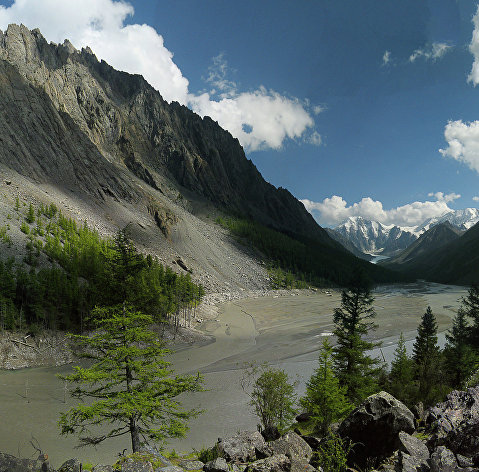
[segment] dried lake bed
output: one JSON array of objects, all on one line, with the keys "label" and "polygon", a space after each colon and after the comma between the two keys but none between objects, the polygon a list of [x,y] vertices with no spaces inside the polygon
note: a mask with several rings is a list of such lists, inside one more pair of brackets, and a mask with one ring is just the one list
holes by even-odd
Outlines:
[{"label": "dried lake bed", "polygon": [[[206,391],[184,396],[184,406],[205,409],[204,413],[190,422],[190,431],[187,438],[170,441],[168,448],[184,451],[211,445],[220,437],[224,437],[242,429],[255,429],[257,422],[248,405],[248,397],[240,388],[244,362],[267,362],[285,369],[294,380],[298,380],[298,393],[304,392],[304,385],[316,366],[318,350],[323,337],[331,335],[333,310],[340,305],[340,292],[304,291],[299,294],[279,295],[238,300],[220,304],[218,319],[203,322],[200,329],[215,337],[215,342],[178,351],[172,354],[170,360],[178,373],[203,373]],[[75,457],[94,464],[115,462],[118,452],[131,448],[128,437],[108,441],[96,448],[75,449],[76,437],[60,437],[57,425],[59,413],[68,409],[73,403],[65,390],[65,385],[54,375],[68,372],[72,367],[64,366],[60,368],[38,368],[15,371],[0,371],[0,388],[2,400],[0,404],[0,451],[25,457],[36,456],[36,452],[30,443],[34,437],[44,452],[48,453],[54,466],[58,466],[67,458]],[[467,289],[463,287],[424,283],[383,286],[374,291],[378,328],[371,337],[383,342],[382,348],[373,354],[391,360],[399,335],[403,332],[410,348],[416,335],[416,329],[427,306],[431,306],[438,323],[441,343],[463,296],[467,295]]]}]

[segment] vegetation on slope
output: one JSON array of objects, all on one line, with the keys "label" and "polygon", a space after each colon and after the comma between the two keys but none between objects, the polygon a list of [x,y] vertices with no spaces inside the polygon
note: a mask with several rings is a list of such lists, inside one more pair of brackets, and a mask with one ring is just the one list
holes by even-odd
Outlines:
[{"label": "vegetation on slope", "polygon": [[[102,239],[96,231],[89,228],[86,223],[79,225],[72,219],[66,218],[53,204],[47,207],[41,206],[35,210],[31,204],[24,215],[17,203],[15,210],[23,217],[22,230],[27,236],[26,253],[23,263],[18,264],[11,258],[0,262],[0,327],[6,329],[24,328],[75,329],[83,328],[85,317],[93,307],[114,305],[125,300],[144,312],[151,315],[158,321],[174,312],[177,321],[180,315],[188,316],[185,310],[197,303],[203,294],[203,289],[192,282],[189,274],[179,275],[158,263],[154,258],[138,253],[122,231],[114,240]],[[121,275],[126,254],[134,254],[135,266],[125,279]],[[48,264],[41,263],[43,254],[47,256]],[[8,237],[2,237],[3,244],[10,244]]]},{"label": "vegetation on slope", "polygon": [[[357,266],[362,268],[370,279],[377,283],[383,283],[406,280],[406,277],[383,268],[371,264],[357,258],[345,250],[340,248],[338,243],[331,240],[331,246],[324,242],[296,235],[289,235],[264,226],[254,221],[231,217],[223,218],[219,217],[216,222],[226,228],[233,234],[264,254],[276,278],[292,284],[294,279],[303,284],[309,284],[317,286],[344,285],[348,282],[352,269]],[[278,273],[277,269],[281,269]]]}]

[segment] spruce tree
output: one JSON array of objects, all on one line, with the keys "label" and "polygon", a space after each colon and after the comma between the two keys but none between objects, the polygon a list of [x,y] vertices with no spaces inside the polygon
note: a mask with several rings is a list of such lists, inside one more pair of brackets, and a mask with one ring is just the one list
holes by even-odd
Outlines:
[{"label": "spruce tree", "polygon": [[333,422],[337,421],[347,414],[353,407],[346,397],[346,387],[340,387],[339,382],[332,369],[333,364],[332,355],[333,349],[328,340],[325,338],[319,353],[319,364],[306,385],[306,392],[304,397],[300,401],[301,406],[311,415],[311,420],[314,426],[315,432],[321,435],[325,435]]},{"label": "spruce tree", "polygon": [[466,313],[462,306],[460,307],[453,321],[452,329],[446,335],[446,345],[444,351],[447,369],[453,387],[462,387],[464,383],[470,376],[474,370],[478,360],[478,356],[474,351],[470,343],[470,329],[466,317]]},{"label": "spruce tree", "polygon": [[472,324],[470,330],[470,342],[473,347],[476,351],[479,351],[479,285],[473,284],[470,288],[468,292],[468,296],[462,300],[462,304],[466,315],[472,320]]},{"label": "spruce tree", "polygon": [[[81,445],[96,445],[107,439],[130,434],[133,453],[137,452],[144,440],[162,441],[170,437],[183,437],[187,429],[187,420],[198,412],[182,410],[177,398],[181,393],[201,390],[200,376],[175,376],[164,358],[168,352],[151,329],[152,318],[124,304],[113,307],[95,309],[93,323],[97,331],[91,336],[72,335],[73,340],[82,348],[82,357],[94,362],[90,367],[75,367],[73,374],[60,378],[77,385],[70,393],[75,398],[86,401],[61,414],[59,424],[62,434],[79,433]],[[93,430],[99,425],[111,427],[107,433],[100,433]]]},{"label": "spruce tree", "polygon": [[376,329],[377,325],[372,321],[376,314],[372,306],[374,299],[370,292],[369,283],[361,272],[356,271],[347,289],[342,291],[341,300],[341,307],[334,310],[334,320],[335,328],[333,332],[338,342],[334,350],[334,369],[341,386],[345,386],[348,399],[355,405],[367,396],[375,392],[380,368],[378,368],[379,360],[372,358],[365,353],[381,344],[367,341],[363,338],[372,330]]},{"label": "spruce tree", "polygon": [[430,306],[428,306],[426,311],[422,317],[422,321],[418,327],[416,339],[413,348],[413,359],[416,365],[416,377],[419,383],[419,400],[429,405],[434,402],[438,394],[438,389],[441,372],[441,360],[440,349],[437,343],[437,323]]},{"label": "spruce tree", "polygon": [[389,376],[390,385],[388,391],[395,397],[404,403],[408,406],[412,406],[415,397],[414,374],[414,362],[408,356],[406,350],[405,339],[403,333],[401,332],[397,347],[394,354],[394,358],[391,364],[391,370]]}]

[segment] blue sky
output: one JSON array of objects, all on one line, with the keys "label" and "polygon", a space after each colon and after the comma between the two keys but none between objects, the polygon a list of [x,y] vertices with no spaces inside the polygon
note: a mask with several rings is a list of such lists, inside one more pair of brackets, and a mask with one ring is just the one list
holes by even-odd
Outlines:
[{"label": "blue sky", "polygon": [[305,204],[321,225],[333,226],[348,216],[359,215],[391,224],[410,226],[451,209],[478,207],[479,187],[479,86],[479,65],[473,69],[479,54],[479,18],[476,39],[473,39],[478,2],[462,0],[368,0],[275,1],[175,0],[117,2],[112,0],[24,0],[20,2],[0,1],[0,29],[12,21],[40,28],[47,40],[61,42],[68,36],[77,48],[89,44],[95,53],[118,68],[143,74],[167,100],[178,100],[203,115],[208,114],[238,137],[265,179],[277,186],[286,187]]}]

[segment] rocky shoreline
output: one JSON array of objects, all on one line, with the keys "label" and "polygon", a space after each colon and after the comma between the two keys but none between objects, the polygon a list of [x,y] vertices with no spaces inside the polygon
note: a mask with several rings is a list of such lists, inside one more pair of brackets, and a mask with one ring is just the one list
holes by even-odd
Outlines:
[{"label": "rocky shoreline", "polygon": [[[168,457],[154,447],[146,446],[141,452],[120,457],[115,465],[91,465],[86,467],[77,459],[69,459],[57,471],[48,463],[48,455],[39,450],[40,455],[37,460],[21,459],[0,452],[0,470],[11,472],[81,472],[86,469],[95,472],[187,472],[330,472],[323,465],[328,442],[334,437],[339,437],[343,443],[349,441],[352,446],[347,456],[348,472],[365,470],[380,472],[479,472],[479,385],[466,391],[452,391],[445,400],[421,414],[421,408],[415,409],[416,417],[406,406],[386,392],[371,395],[342,422],[334,428],[338,436],[317,437],[304,435],[296,429],[267,442],[260,432],[239,432],[230,438],[220,438],[211,449],[183,457],[173,456]],[[335,453],[331,448],[327,454],[338,454],[337,447]],[[199,461],[200,456],[205,462]]]}]

